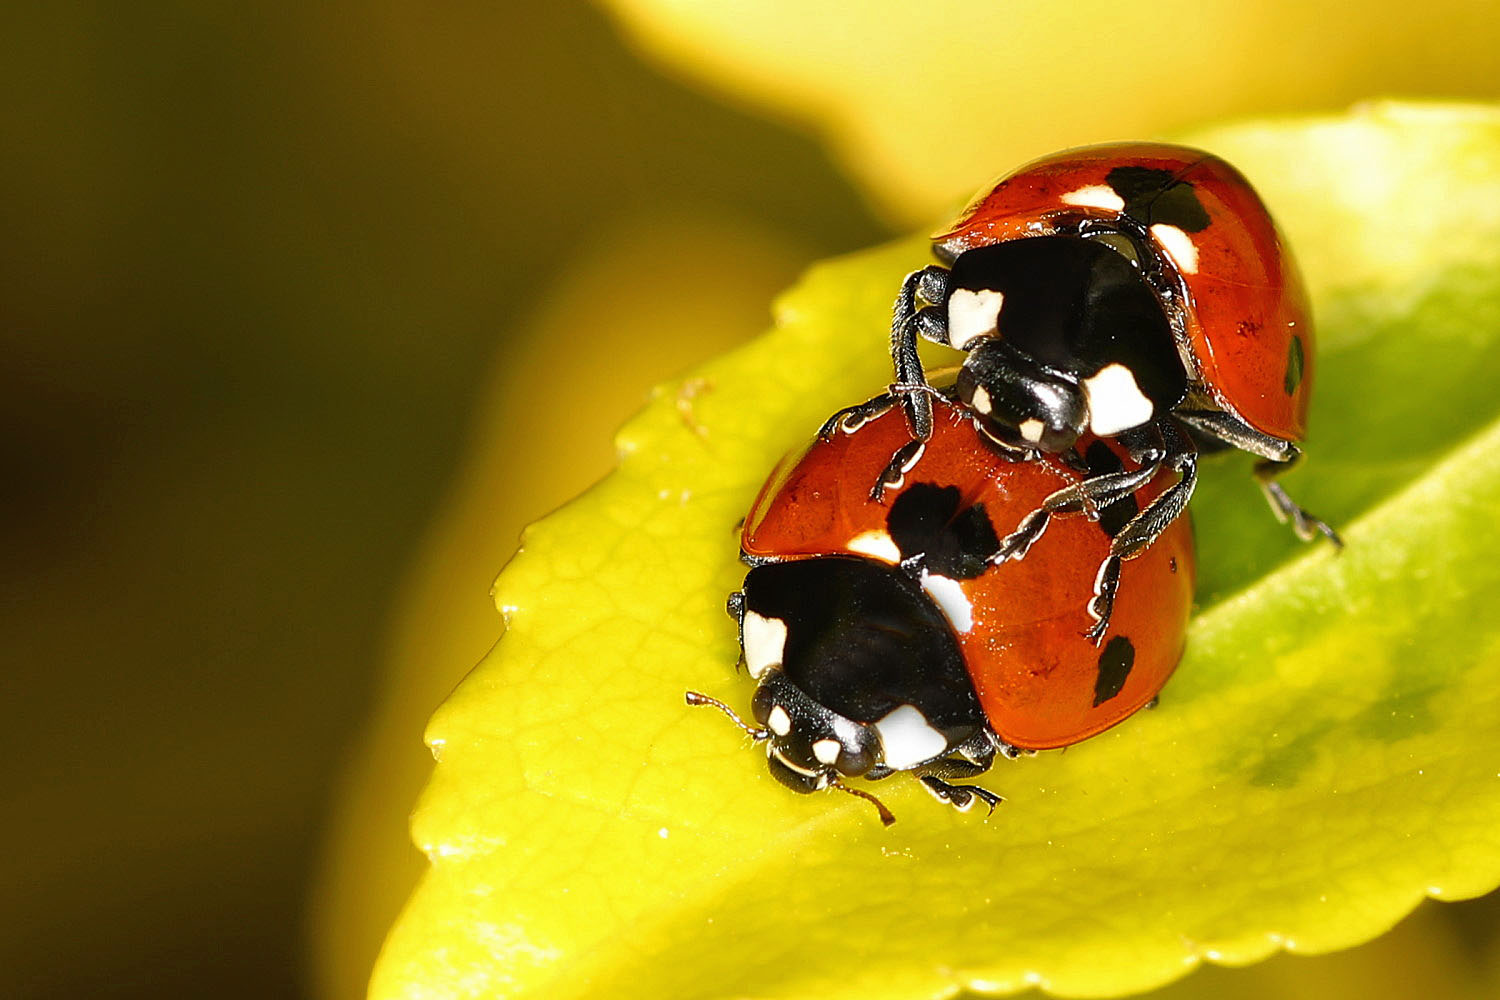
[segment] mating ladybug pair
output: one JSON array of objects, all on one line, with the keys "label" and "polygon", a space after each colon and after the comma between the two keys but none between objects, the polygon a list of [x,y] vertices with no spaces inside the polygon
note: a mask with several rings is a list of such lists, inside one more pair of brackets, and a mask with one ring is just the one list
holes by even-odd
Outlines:
[{"label": "mating ladybug pair", "polygon": [[[1000,800],[985,788],[953,783],[985,772],[998,755],[1065,746],[1103,731],[1154,700],[1179,660],[1192,599],[1193,548],[1185,510],[1195,486],[1198,451],[1234,447],[1260,457],[1254,472],[1274,511],[1304,539],[1336,533],[1293,503],[1273,477],[1299,459],[1311,385],[1313,341],[1303,289],[1266,208],[1239,172],[1210,154],[1176,145],[1134,143],[1074,149],[1033,162],[983,194],[933,244],[939,261],[905,279],[890,330],[895,379],[886,394],[834,414],[805,454],[781,464],[745,520],[741,549],[752,570],[729,604],[756,689],[749,735],[766,745],[772,775],[799,792],[835,787],[886,807],[842,779],[910,771],[938,798],[960,808]],[[916,351],[919,336],[966,353],[957,371],[930,381]],[[691,692],[687,700],[737,715],[716,700]]]}]

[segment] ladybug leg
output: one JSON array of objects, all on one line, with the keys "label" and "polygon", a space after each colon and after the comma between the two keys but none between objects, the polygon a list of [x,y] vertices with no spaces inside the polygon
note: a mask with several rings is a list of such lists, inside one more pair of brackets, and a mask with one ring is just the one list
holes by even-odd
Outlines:
[{"label": "ladybug leg", "polygon": [[1290,442],[1264,434],[1231,415],[1218,411],[1205,410],[1178,414],[1193,430],[1213,440],[1250,453],[1263,459],[1255,465],[1254,475],[1278,520],[1290,524],[1298,537],[1305,541],[1312,541],[1321,533],[1337,547],[1342,548],[1342,540],[1332,527],[1296,504],[1274,480],[1280,474],[1294,467],[1301,460],[1301,450]]},{"label": "ladybug leg", "polygon": [[1094,596],[1087,605],[1087,611],[1094,620],[1094,625],[1084,633],[1085,637],[1096,646],[1100,644],[1109,626],[1118,589],[1122,561],[1122,557],[1111,553],[1101,565],[1096,578]]},{"label": "ladybug leg", "polygon": [[1283,523],[1289,523],[1296,534],[1304,542],[1314,541],[1320,532],[1338,549],[1343,549],[1343,541],[1334,529],[1324,521],[1312,515],[1292,500],[1283,487],[1274,478],[1293,467],[1302,457],[1299,449],[1290,460],[1282,462],[1267,460],[1258,461],[1254,468],[1254,475],[1277,519]]},{"label": "ladybug leg", "polygon": [[1012,756],[1017,752],[1002,743],[988,730],[981,730],[955,748],[952,754],[915,769],[913,773],[927,790],[940,800],[962,811],[968,811],[977,799],[985,802],[991,814],[1003,798],[987,789],[973,785],[954,785],[951,781],[969,779],[989,770],[997,753],[1008,751],[1007,756]]},{"label": "ladybug leg", "polygon": [[1159,422],[1125,430],[1116,436],[1116,440],[1124,446],[1132,461],[1138,465],[1158,464],[1166,458],[1169,450],[1162,424]]},{"label": "ladybug leg", "polygon": [[918,776],[931,776],[947,780],[961,780],[972,778],[989,770],[992,763],[988,762],[981,763],[973,761],[961,756],[949,756],[918,768],[913,772]]},{"label": "ladybug leg", "polygon": [[894,380],[890,387],[890,394],[901,401],[913,442],[898,450],[871,490],[870,497],[879,502],[887,489],[899,487],[920,458],[933,432],[933,409],[931,397],[935,392],[926,379],[917,345],[918,335],[942,341],[945,318],[936,304],[944,300],[948,271],[936,264],[908,274],[896,299],[891,324],[890,349],[894,367]]},{"label": "ladybug leg", "polygon": [[882,502],[886,489],[899,489],[904,484],[906,474],[912,470],[925,452],[926,442],[920,439],[914,439],[901,447],[894,453],[887,467],[881,474],[872,488],[869,495],[873,501]]},{"label": "ladybug leg", "polygon": [[1196,487],[1197,454],[1191,442],[1173,428],[1168,431],[1172,451],[1161,464],[1180,477],[1119,530],[1112,539],[1110,553],[1101,565],[1095,586],[1095,594],[1087,609],[1096,622],[1084,635],[1096,646],[1100,644],[1108,629],[1118,588],[1122,563],[1138,555],[1151,545],[1185,509]]},{"label": "ladybug leg", "polygon": [[894,395],[887,393],[875,397],[865,402],[839,410],[825,422],[818,432],[819,439],[828,441],[837,433],[853,433],[865,424],[887,412],[898,402]]},{"label": "ladybug leg", "polygon": [[894,368],[892,391],[901,396],[913,437],[924,442],[932,435],[932,404],[927,392],[929,388],[917,346],[918,334],[934,339],[941,335],[939,329],[945,325],[941,312],[933,307],[945,297],[948,271],[937,265],[930,265],[906,276],[894,306],[891,326],[890,347]]},{"label": "ladybug leg", "polygon": [[977,785],[955,785],[931,774],[918,775],[919,783],[939,800],[965,813],[972,808],[976,799],[986,803],[988,814],[992,814],[996,806],[1004,801],[1002,797]]},{"label": "ladybug leg", "polygon": [[1015,530],[1001,541],[997,550],[990,558],[990,562],[998,564],[1008,560],[1024,558],[1032,546],[1043,534],[1054,512],[1045,505],[1054,498],[1049,497],[1042,507],[1024,517]]},{"label": "ladybug leg", "polygon": [[1134,493],[1157,475],[1162,465],[1159,460],[1130,472],[1108,473],[1094,476],[1058,490],[1046,498],[1038,509],[1025,516],[1015,530],[1004,538],[990,561],[997,564],[1006,560],[1023,558],[1044,532],[1053,515],[1084,513],[1092,520],[1097,520],[1100,510]]},{"label": "ladybug leg", "polygon": [[954,748],[952,754],[938,762],[947,766],[973,768],[964,772],[950,770],[946,773],[939,773],[939,777],[969,777],[986,771],[992,766],[995,756],[999,754],[1014,760],[1022,751],[1005,743],[996,736],[992,729],[985,726]]}]

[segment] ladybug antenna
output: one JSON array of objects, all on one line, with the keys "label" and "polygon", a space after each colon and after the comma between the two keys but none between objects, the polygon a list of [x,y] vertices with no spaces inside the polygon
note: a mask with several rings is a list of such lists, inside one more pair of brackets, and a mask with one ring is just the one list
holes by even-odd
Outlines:
[{"label": "ladybug antenna", "polygon": [[691,706],[710,706],[718,709],[757,743],[770,739],[771,734],[768,729],[748,726],[734,711],[721,701],[695,691],[686,691],[685,696],[686,703]]},{"label": "ladybug antenna", "polygon": [[883,825],[888,827],[895,823],[896,819],[894,815],[877,797],[872,794],[845,784],[835,779],[830,781],[830,786],[846,793],[866,800],[873,804],[877,810]]}]

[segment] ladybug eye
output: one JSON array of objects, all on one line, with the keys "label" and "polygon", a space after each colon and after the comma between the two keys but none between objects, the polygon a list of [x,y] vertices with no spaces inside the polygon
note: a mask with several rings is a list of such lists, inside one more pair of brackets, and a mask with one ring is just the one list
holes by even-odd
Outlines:
[{"label": "ladybug eye", "polygon": [[751,704],[752,717],[761,725],[771,729],[771,720],[773,713],[777,713],[778,727],[782,729],[777,735],[785,735],[790,729],[790,722],[785,708],[777,702],[775,691],[771,685],[763,684],[757,688]]},{"label": "ladybug eye", "polygon": [[[863,744],[853,747],[841,746],[834,765],[841,774],[853,777],[864,775],[875,765],[876,761],[873,749]],[[816,743],[814,747],[815,753],[817,749]]]}]

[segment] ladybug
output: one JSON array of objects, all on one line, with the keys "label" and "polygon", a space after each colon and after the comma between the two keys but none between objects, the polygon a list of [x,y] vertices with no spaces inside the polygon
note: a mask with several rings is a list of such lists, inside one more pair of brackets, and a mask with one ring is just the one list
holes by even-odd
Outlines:
[{"label": "ladybug", "polygon": [[[1035,161],[983,191],[955,221],[932,239],[939,261],[907,276],[894,309],[891,344],[896,376],[890,392],[901,399],[910,431],[873,482],[876,500],[917,465],[933,433],[933,402],[917,351],[918,336],[966,352],[956,391],[988,436],[1020,458],[1066,451],[1085,435],[1117,439],[1138,466],[1132,474],[1090,477],[1050,503],[1100,508],[1163,472],[1176,480],[1113,539],[1094,600],[1105,612],[1092,637],[1102,639],[1120,563],[1137,555],[1183,512],[1195,488],[1198,450],[1237,448],[1259,457],[1254,473],[1276,516],[1309,542],[1320,533],[1341,547],[1336,531],[1298,506],[1274,479],[1300,459],[1313,373],[1314,341],[1307,300],[1294,264],[1266,208],[1244,177],[1227,162],[1201,150],[1160,143],[1116,143],[1062,151]],[[835,415],[823,433],[852,430],[891,403],[883,396]],[[1000,559],[1023,556],[1047,522],[1045,506],[1003,545]]]},{"label": "ladybug", "polygon": [[[846,783],[851,778],[879,779],[907,770],[940,800],[965,811],[981,800],[992,810],[1001,798],[983,787],[955,783],[987,771],[996,757],[1071,745],[1118,723],[1155,699],[1181,657],[1195,576],[1189,520],[1177,519],[1122,570],[1128,586],[1114,609],[1111,639],[1098,648],[1086,638],[1094,566],[1107,556],[1114,537],[1165,491],[1154,481],[1122,493],[1092,517],[1061,517],[1045,545],[1021,561],[995,562],[1004,529],[1062,490],[1093,477],[1130,475],[1140,470],[1125,448],[1110,439],[1085,436],[1069,452],[1020,462],[979,431],[973,411],[943,395],[934,395],[922,472],[891,486],[884,501],[872,498],[868,484],[911,433],[896,401],[852,433],[817,438],[805,451],[784,461],[764,485],[741,530],[742,556],[751,568],[727,607],[738,624],[743,663],[756,683],[750,726],[719,700],[689,691],[688,703],[719,708],[767,750],[769,771],[784,785],[803,793],[834,787],[874,802],[887,825],[894,819],[877,798]],[[1081,514],[1082,506],[1053,514]]]}]

